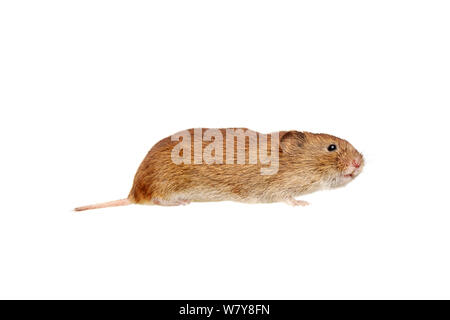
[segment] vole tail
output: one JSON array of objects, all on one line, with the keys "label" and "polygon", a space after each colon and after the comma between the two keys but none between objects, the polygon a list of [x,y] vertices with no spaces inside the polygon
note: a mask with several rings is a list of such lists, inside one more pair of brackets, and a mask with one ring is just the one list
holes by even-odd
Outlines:
[{"label": "vole tail", "polygon": [[109,202],[102,203],[96,204],[80,207],[75,208],[74,211],[81,211],[94,209],[112,207],[119,206],[123,206],[131,204],[131,202],[130,200],[126,198],[126,199],[117,200]]}]

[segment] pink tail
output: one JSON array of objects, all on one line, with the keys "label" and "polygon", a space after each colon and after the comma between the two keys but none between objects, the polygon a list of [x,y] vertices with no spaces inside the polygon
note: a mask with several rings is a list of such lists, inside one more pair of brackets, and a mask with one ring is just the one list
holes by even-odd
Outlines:
[{"label": "pink tail", "polygon": [[76,211],[81,211],[93,209],[103,208],[119,206],[123,206],[131,204],[132,203],[128,200],[130,199],[123,199],[119,200],[108,202],[91,205],[80,207],[73,209]]}]

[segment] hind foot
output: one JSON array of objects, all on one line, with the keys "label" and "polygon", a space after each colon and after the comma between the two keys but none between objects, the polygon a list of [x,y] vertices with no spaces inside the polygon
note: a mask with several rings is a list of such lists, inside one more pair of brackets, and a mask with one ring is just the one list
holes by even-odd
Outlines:
[{"label": "hind foot", "polygon": [[301,200],[297,200],[294,198],[290,198],[285,200],[286,203],[292,206],[306,206],[310,204],[306,201]]},{"label": "hind foot", "polygon": [[153,202],[153,204],[164,206],[173,206],[186,205],[190,203],[190,201],[186,200],[168,200],[154,199]]}]

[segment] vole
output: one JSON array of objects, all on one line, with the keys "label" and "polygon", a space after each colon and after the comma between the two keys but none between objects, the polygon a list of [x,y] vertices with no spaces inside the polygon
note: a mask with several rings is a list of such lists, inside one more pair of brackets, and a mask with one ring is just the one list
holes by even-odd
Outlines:
[{"label": "vole", "polygon": [[76,211],[134,204],[149,204],[165,206],[187,205],[191,202],[220,201],[235,201],[253,203],[285,202],[293,206],[309,204],[305,201],[295,199],[295,197],[323,189],[335,188],[344,186],[359,175],[364,165],[364,158],[349,142],[328,134],[294,131],[282,131],[264,135],[244,128],[214,129],[199,128],[186,130],[161,140],[150,150],[138,169],[128,198],[120,200],[76,208]]}]

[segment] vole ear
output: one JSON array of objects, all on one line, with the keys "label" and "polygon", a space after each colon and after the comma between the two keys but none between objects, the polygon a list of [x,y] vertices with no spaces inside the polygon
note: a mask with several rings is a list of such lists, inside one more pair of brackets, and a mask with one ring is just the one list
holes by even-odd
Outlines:
[{"label": "vole ear", "polygon": [[294,154],[299,151],[300,151],[306,139],[305,135],[303,132],[293,131],[289,131],[282,135],[282,136],[280,140],[280,148],[282,152],[289,154]]}]

